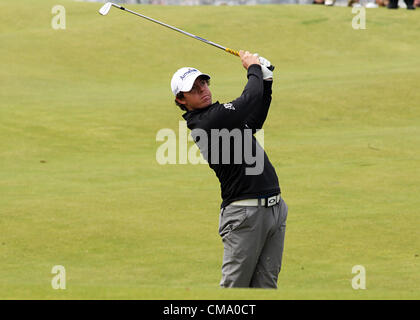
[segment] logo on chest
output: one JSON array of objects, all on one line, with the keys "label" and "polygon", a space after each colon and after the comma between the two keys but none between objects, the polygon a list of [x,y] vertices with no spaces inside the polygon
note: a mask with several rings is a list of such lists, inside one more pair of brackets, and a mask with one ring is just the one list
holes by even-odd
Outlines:
[{"label": "logo on chest", "polygon": [[233,103],[226,103],[222,105],[227,109],[235,110],[235,107],[231,104]]}]

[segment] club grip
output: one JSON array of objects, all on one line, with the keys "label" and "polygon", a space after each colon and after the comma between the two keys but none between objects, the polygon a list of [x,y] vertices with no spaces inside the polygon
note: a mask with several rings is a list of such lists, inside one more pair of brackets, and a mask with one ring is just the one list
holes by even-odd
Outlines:
[{"label": "club grip", "polygon": [[[235,50],[229,48],[225,48],[225,51],[239,57],[239,52]],[[272,65],[271,65],[267,68],[271,71],[272,71],[276,68]]]},{"label": "club grip", "polygon": [[239,57],[239,52],[235,50],[228,48],[226,48],[225,51]]}]

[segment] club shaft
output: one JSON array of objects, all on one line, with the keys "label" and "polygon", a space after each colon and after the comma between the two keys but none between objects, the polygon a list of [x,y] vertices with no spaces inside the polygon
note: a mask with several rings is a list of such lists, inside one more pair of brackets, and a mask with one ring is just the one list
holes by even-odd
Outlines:
[{"label": "club shaft", "polygon": [[237,56],[239,56],[239,52],[236,51],[222,46],[218,44],[190,33],[178,28],[172,26],[162,22],[146,16],[133,11],[121,6],[115,4],[111,4],[114,6],[122,10],[126,11],[143,18],[173,30],[176,31],[193,38],[206,43],[223,50]]}]

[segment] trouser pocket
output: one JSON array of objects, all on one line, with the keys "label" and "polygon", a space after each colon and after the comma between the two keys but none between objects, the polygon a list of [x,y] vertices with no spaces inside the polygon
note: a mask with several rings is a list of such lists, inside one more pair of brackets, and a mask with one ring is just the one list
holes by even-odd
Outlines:
[{"label": "trouser pocket", "polygon": [[221,210],[219,222],[219,235],[223,238],[231,232],[239,228],[246,221],[247,217],[247,207],[243,206],[227,206]]}]

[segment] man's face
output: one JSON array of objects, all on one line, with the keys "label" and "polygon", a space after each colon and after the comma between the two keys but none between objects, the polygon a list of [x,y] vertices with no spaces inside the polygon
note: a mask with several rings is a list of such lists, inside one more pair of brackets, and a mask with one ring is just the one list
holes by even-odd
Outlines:
[{"label": "man's face", "polygon": [[189,92],[183,92],[183,98],[175,98],[178,102],[185,105],[188,110],[194,110],[204,108],[212,104],[212,96],[208,86],[206,78],[200,76],[196,79],[192,88]]}]

